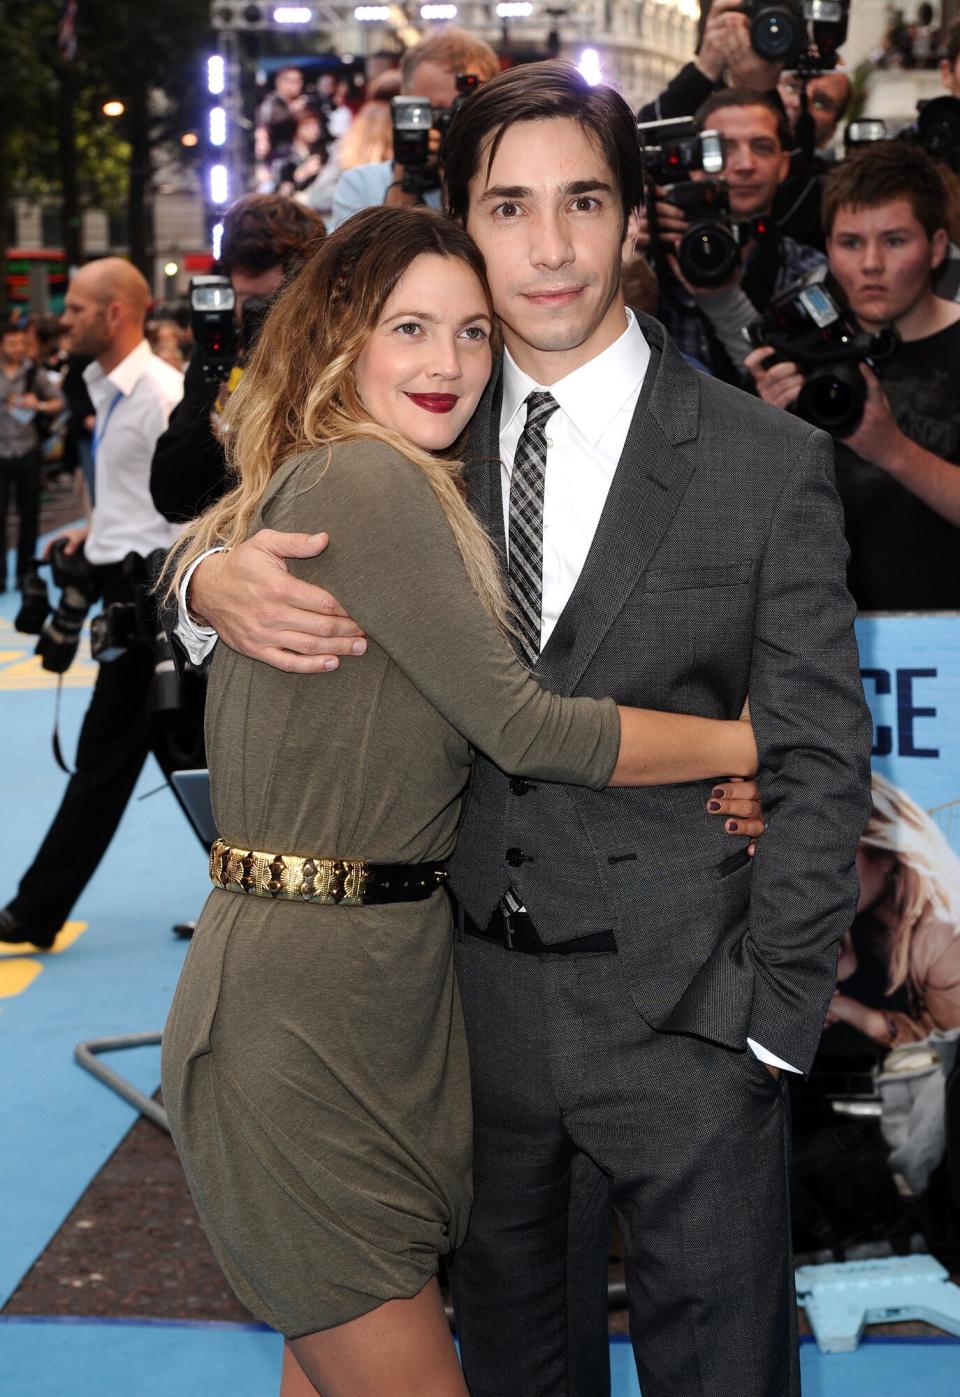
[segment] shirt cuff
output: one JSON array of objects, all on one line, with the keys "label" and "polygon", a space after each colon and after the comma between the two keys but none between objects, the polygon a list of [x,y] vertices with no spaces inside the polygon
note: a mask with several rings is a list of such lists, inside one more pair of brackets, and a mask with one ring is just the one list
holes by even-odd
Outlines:
[{"label": "shirt cuff", "polygon": [[218,637],[214,628],[197,623],[191,618],[187,603],[188,588],[197,567],[203,560],[213,554],[224,550],[223,546],[217,546],[206,551],[193,561],[185,572],[178,593],[178,619],[174,630],[182,645],[191,663],[197,668],[201,667],[216,645]]},{"label": "shirt cuff", "polygon": [[767,1050],[754,1040],[748,1037],[747,1042],[750,1049],[761,1062],[767,1065],[776,1067],[782,1070],[802,1075],[798,1069]]}]

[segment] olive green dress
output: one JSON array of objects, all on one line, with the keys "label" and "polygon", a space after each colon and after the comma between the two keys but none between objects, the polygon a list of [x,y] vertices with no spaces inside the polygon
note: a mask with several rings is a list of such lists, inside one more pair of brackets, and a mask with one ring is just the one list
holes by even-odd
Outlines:
[{"label": "olive green dress", "polygon": [[[471,1113],[466,1047],[453,971],[451,908],[443,889],[423,902],[351,907],[301,904],[212,890],[188,953],[166,1028],[163,1055],[163,1099],[204,1228],[231,1285],[252,1313],[292,1338],[359,1317],[387,1299],[415,1295],[465,1233],[470,1203]],[[320,557],[290,564],[297,575],[325,586],[369,634],[368,652],[326,675],[289,675],[219,646],[211,669],[206,724],[214,812],[223,839],[244,849],[398,863],[443,860],[452,851],[473,745],[510,772],[601,788],[609,779],[619,748],[619,720],[612,700],[562,699],[542,691],[521,666],[469,585],[452,532],[424,473],[395,450],[375,441],[354,441],[286,463],[272,480],[253,528],[330,532],[331,544]]]}]

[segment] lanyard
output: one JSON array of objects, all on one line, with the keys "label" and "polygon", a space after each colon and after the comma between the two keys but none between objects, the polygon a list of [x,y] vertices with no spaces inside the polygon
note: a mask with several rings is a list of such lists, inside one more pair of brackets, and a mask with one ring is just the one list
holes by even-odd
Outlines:
[{"label": "lanyard", "polygon": [[91,466],[87,483],[92,505],[96,503],[96,483],[97,459],[99,448],[104,438],[111,417],[117,405],[124,396],[122,390],[117,390],[116,395],[110,404],[107,410],[101,426],[99,419],[99,413],[96,421],[92,444],[92,454]]}]

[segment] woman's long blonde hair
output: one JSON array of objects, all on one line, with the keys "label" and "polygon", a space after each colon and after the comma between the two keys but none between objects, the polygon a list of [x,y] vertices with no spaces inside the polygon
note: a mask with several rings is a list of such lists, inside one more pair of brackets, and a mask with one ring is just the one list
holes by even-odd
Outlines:
[{"label": "woman's long blonde hair", "polygon": [[890,910],[890,936],[888,944],[888,992],[892,993],[909,979],[911,940],[921,921],[930,912],[952,922],[960,935],[960,860],[932,819],[904,791],[875,771],[872,775],[872,812],[860,843],[870,850],[893,855],[896,861],[891,876],[891,886],[886,905]]},{"label": "woman's long blonde hair", "polygon": [[469,579],[488,612],[509,630],[509,609],[492,544],[466,503],[461,462],[420,449],[396,432],[373,422],[360,399],[352,371],[398,281],[416,258],[426,254],[460,259],[472,269],[483,287],[492,319],[493,314],[483,257],[466,232],[435,210],[378,207],[355,214],[323,243],[281,293],[265,320],[256,350],[222,417],[227,463],[237,481],[232,489],[185,530],[172,552],[163,576],[168,597],[174,595],[190,562],[213,545],[235,546],[246,538],[270,480],[280,464],[307,450],[361,437],[379,440],[397,449],[425,473],[451,526]]}]

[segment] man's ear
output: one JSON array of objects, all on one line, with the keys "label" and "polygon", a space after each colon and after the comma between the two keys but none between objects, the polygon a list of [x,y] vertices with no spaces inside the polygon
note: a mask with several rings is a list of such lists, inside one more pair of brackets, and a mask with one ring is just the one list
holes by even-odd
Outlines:
[{"label": "man's ear", "polygon": [[946,229],[942,228],[935,230],[931,238],[931,270],[937,269],[942,263],[948,252],[950,239]]}]

